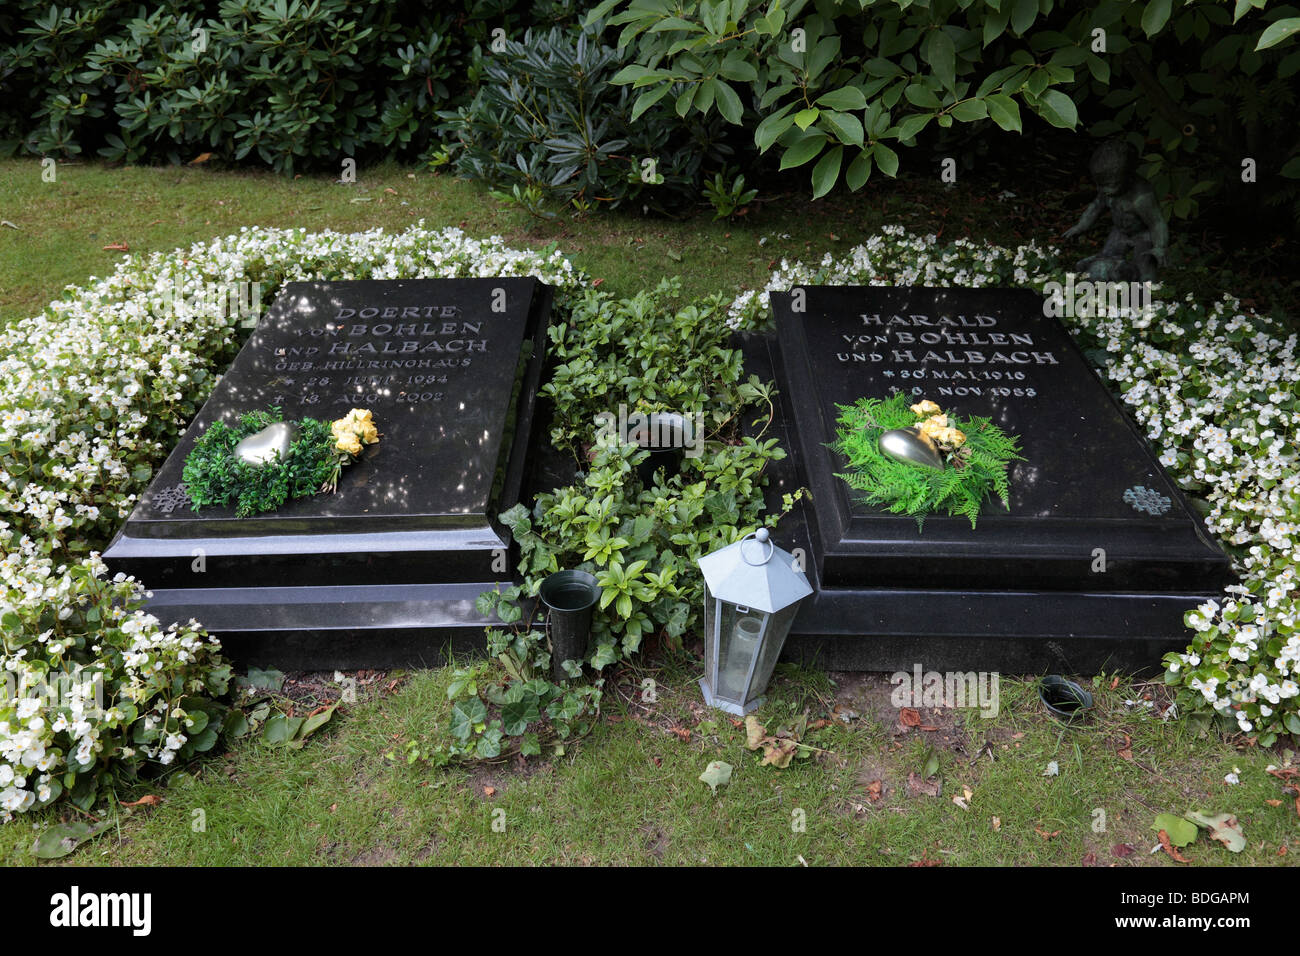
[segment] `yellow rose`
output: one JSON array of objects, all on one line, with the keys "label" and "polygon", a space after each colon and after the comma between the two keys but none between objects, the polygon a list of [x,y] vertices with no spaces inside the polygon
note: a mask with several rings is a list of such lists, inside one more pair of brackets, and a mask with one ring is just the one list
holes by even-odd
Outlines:
[{"label": "yellow rose", "polygon": [[965,443],[966,437],[964,433],[955,428],[948,427],[939,431],[935,437],[937,441],[944,445],[955,449]]},{"label": "yellow rose", "polygon": [[941,407],[931,400],[923,400],[920,403],[910,406],[910,410],[918,416],[924,417],[941,411]]},{"label": "yellow rose", "polygon": [[360,454],[362,447],[355,434],[350,432],[338,438],[336,445],[338,449],[351,455],[356,455]]},{"label": "yellow rose", "polygon": [[939,422],[934,418],[930,418],[920,423],[917,427],[921,433],[933,439],[937,440],[938,436],[946,427],[946,422]]},{"label": "yellow rose", "polygon": [[372,422],[365,422],[360,433],[361,440],[366,444],[376,443],[378,439],[377,427]]}]

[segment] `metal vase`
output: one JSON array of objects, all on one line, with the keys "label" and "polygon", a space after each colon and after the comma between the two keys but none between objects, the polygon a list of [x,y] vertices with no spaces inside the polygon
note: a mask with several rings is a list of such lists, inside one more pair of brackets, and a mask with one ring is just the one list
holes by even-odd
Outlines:
[{"label": "metal vase", "polygon": [[595,607],[601,595],[601,588],[595,576],[580,570],[564,570],[548,576],[540,586],[539,595],[548,612],[550,637],[552,648],[552,673],[555,680],[564,681],[569,677],[561,665],[564,660],[583,661],[588,654],[591,625]]}]

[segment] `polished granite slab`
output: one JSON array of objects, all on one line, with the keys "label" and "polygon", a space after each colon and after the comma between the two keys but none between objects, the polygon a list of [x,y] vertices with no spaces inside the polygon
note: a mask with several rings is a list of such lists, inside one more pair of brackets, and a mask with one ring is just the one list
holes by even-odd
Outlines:
[{"label": "polished granite slab", "polygon": [[[407,638],[422,659],[422,633],[433,643],[454,629],[480,631],[484,622],[474,613],[471,593],[510,581],[515,561],[508,532],[495,519],[519,499],[528,457],[551,290],[531,277],[287,283],[204,405],[103,557],[111,568],[135,575],[154,591],[158,611],[177,621],[191,615],[260,660],[259,634],[321,634],[313,666],[370,666],[362,637],[378,635]],[[199,435],[213,422],[266,406],[280,407],[287,418],[337,419],[354,407],[371,409],[381,437],[344,471],[336,493],[294,500],[272,513],[237,518],[232,507],[192,508],[181,477],[184,461]]]},{"label": "polished granite slab", "polygon": [[[1044,315],[1042,297],[1031,291],[870,287],[812,287],[772,295],[777,333],[774,341],[753,337],[746,345],[748,370],[775,375],[783,397],[778,433],[792,458],[773,467],[771,495],[806,485],[813,497],[777,529],[787,547],[803,547],[817,593],[799,613],[791,640],[792,655],[818,654],[827,666],[892,669],[943,658],[960,667],[999,661],[1005,668],[1153,666],[1163,651],[1186,644],[1183,612],[1218,593],[1231,578],[1227,558],[1058,320]],[[1025,460],[1012,467],[1010,512],[995,501],[985,506],[974,530],[965,518],[930,516],[919,530],[915,519],[868,507],[836,474],[846,462],[828,446],[835,440],[836,407],[864,396],[884,397],[896,388],[938,402],[945,410],[984,416],[1020,437]]]}]

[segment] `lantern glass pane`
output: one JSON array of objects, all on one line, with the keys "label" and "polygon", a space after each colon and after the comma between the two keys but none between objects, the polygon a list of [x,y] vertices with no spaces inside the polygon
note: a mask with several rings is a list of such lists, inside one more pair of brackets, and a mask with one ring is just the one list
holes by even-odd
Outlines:
[{"label": "lantern glass pane", "polygon": [[740,703],[746,700],[747,679],[763,645],[769,615],[764,612],[724,603],[721,619],[719,671],[718,682],[714,692],[717,697]]},{"label": "lantern glass pane", "polygon": [[763,695],[767,688],[787,635],[799,606],[797,602],[770,615],[764,615],[769,618],[762,648],[762,652],[751,682],[746,703]]},{"label": "lantern glass pane", "polygon": [[715,687],[714,668],[717,657],[717,644],[716,640],[717,626],[717,616],[719,603],[713,596],[706,586],[705,591],[704,616],[703,618],[704,670],[705,679],[711,689]]}]

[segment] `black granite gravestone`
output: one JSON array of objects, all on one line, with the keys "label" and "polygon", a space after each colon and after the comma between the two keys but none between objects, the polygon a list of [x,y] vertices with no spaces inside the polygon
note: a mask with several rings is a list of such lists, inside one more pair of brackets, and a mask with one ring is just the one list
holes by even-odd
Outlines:
[{"label": "black granite gravestone", "polygon": [[[264,317],[104,555],[108,567],[135,575],[154,592],[148,609],[165,622],[193,617],[221,639],[237,660],[318,669],[435,661],[450,639],[457,647],[481,640],[484,621],[474,608],[478,594],[498,582],[509,583],[516,561],[497,515],[520,498],[550,303],[550,289],[531,277],[288,283]],[[372,410],[381,439],[344,471],[335,494],[292,500],[274,512],[238,519],[231,508],[192,508],[181,479],[185,458],[207,425],[267,406],[280,406],[287,418],[337,419],[354,407]]]},{"label": "black granite gravestone", "polygon": [[[772,295],[778,337],[773,356],[755,340],[747,348],[749,363],[759,369],[772,359],[783,397],[783,444],[793,455],[774,470],[773,495],[805,484],[813,499],[783,523],[778,536],[787,548],[803,548],[816,593],[803,606],[792,630],[788,653],[834,668],[896,670],[921,665],[942,669],[1081,672],[1114,667],[1151,668],[1165,651],[1187,645],[1184,612],[1221,592],[1230,575],[1227,559],[1058,320],[1044,316],[1043,298],[1028,290],[812,287]],[[985,505],[973,530],[965,517],[931,516],[923,522],[866,506],[836,474],[845,462],[827,446],[835,440],[837,408],[863,396],[886,397],[894,388],[933,400],[949,411],[985,416],[1020,438],[1025,460],[1012,466],[1010,512],[994,501]]]}]

